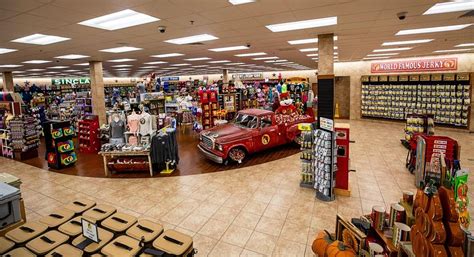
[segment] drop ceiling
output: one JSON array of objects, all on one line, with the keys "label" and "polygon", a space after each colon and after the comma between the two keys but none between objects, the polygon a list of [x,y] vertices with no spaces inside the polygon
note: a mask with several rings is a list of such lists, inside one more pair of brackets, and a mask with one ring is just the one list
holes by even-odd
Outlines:
[{"label": "drop ceiling", "polygon": [[[401,36],[394,36],[399,30],[474,23],[474,17],[458,18],[467,11],[432,15],[421,15],[438,1],[418,0],[261,0],[249,4],[233,5],[226,0],[12,0],[2,0],[0,7],[0,48],[11,48],[19,51],[0,54],[0,65],[24,65],[17,68],[0,68],[0,71],[15,70],[17,76],[51,76],[51,70],[62,76],[83,76],[88,74],[88,67],[76,65],[89,61],[103,61],[105,76],[119,76],[123,77],[143,75],[152,72],[164,75],[182,75],[218,73],[225,67],[232,72],[244,72],[293,69],[278,64],[252,59],[260,56],[235,57],[239,54],[263,52],[269,57],[275,56],[300,65],[299,69],[317,69],[317,62],[306,55],[316,52],[302,52],[298,49],[317,48],[317,44],[290,45],[287,41],[318,37],[317,34],[332,33],[338,36],[336,44],[340,62],[361,60],[375,49],[383,48],[382,43],[391,41],[435,39],[428,43],[408,45],[413,48],[392,57],[410,57],[434,55],[437,50],[454,49],[455,45],[474,42],[474,25],[459,31]],[[80,22],[119,11],[129,9],[161,19],[159,21],[122,29],[110,31],[79,25]],[[338,16],[338,25],[316,28],[274,33],[264,26],[272,24],[331,17]],[[70,38],[70,40],[48,45],[34,45],[11,42],[12,40],[37,33]],[[174,45],[163,41],[199,34],[211,34],[219,39],[192,45]],[[100,52],[101,49],[129,46],[143,49],[137,51],[122,53]],[[225,52],[214,52],[207,49],[243,45],[250,44],[250,49]],[[70,60],[53,58],[71,54],[90,56],[84,59]],[[117,62],[107,62],[116,59],[137,59],[119,64],[132,65],[117,70]],[[184,55],[162,58],[150,56],[179,52]],[[52,62],[40,64],[22,63],[31,60],[47,60]],[[398,20],[397,12],[407,12],[406,20]],[[189,59],[209,56],[210,60],[185,61]],[[208,62],[226,60],[236,65]],[[166,26],[166,33],[160,33],[158,26]],[[49,69],[53,66],[69,66],[63,69]],[[144,64],[157,61],[167,62],[159,64]],[[30,69],[46,69],[31,73]]]}]

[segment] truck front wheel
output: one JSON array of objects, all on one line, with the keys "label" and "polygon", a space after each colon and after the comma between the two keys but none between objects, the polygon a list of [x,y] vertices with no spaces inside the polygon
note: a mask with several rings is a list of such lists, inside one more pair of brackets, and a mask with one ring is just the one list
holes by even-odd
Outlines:
[{"label": "truck front wheel", "polygon": [[239,147],[238,147],[231,149],[228,154],[229,158],[234,161],[238,162],[240,164],[245,159],[246,155],[246,151],[243,149]]}]

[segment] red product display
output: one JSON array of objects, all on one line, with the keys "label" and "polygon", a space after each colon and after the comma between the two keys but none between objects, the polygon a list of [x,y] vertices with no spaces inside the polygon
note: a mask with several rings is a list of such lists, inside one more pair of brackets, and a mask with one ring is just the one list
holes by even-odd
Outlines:
[{"label": "red product display", "polygon": [[83,153],[97,153],[100,148],[99,129],[99,125],[98,116],[94,115],[90,115],[79,121],[78,132],[79,147],[79,151]]},{"label": "red product display", "polygon": [[349,146],[350,136],[349,138],[350,132],[349,134],[350,128],[336,127],[335,130],[336,134],[337,160],[337,170],[335,176],[336,184],[335,188],[346,190],[349,190]]},{"label": "red product display", "polygon": [[215,90],[201,90],[199,91],[201,110],[202,108],[202,124],[204,129],[208,129],[209,128],[214,127],[214,123],[217,118],[218,120],[218,115],[219,107],[217,95],[218,92]]},{"label": "red product display", "polygon": [[421,134],[417,136],[420,136],[425,140],[426,144],[426,151],[425,155],[426,157],[425,162],[430,162],[433,153],[444,154],[446,159],[452,161],[456,159],[457,141],[451,138],[444,136],[432,136]]}]

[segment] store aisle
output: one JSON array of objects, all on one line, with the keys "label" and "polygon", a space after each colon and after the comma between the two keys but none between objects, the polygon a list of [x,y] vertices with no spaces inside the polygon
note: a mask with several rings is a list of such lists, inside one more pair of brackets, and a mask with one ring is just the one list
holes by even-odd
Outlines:
[{"label": "store aisle", "polygon": [[[29,220],[35,220],[41,215],[47,215],[55,207],[78,198],[90,198],[96,201],[115,205],[123,212],[156,220],[168,228],[175,228],[193,236],[195,246],[199,252],[198,256],[260,256],[302,256],[313,256],[310,247],[313,239],[317,232],[323,229],[334,231],[337,212],[348,217],[358,216],[369,212],[372,205],[381,204],[388,206],[400,198],[403,190],[415,190],[414,177],[405,168],[406,149],[400,144],[403,126],[399,123],[368,121],[351,121],[351,138],[357,142],[351,145],[352,168],[358,171],[351,174],[350,184],[352,192],[352,197],[337,197],[336,201],[327,203],[315,199],[313,190],[299,187],[299,176],[300,162],[298,154],[274,161],[233,170],[198,175],[148,179],[112,179],[71,176],[48,171],[8,159],[0,158],[0,166],[3,172],[8,172],[23,179],[22,190]],[[474,170],[474,142],[472,134],[437,128],[435,133],[454,137],[462,146],[461,166]],[[470,190],[470,197],[474,200],[474,190]],[[472,178],[469,187],[474,188]],[[469,212],[474,213],[474,204]]]}]

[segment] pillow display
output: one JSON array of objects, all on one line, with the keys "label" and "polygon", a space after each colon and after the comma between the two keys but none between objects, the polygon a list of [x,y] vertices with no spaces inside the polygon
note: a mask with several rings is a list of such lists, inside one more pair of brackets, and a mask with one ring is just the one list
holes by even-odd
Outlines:
[{"label": "pillow display", "polygon": [[53,139],[55,139],[63,137],[64,133],[63,134],[63,129],[61,128],[57,129],[52,129],[51,134]]},{"label": "pillow display", "polygon": [[57,143],[57,147],[59,152],[62,153],[68,152],[74,150],[74,144],[72,140],[68,140],[64,142],[59,142]]}]

